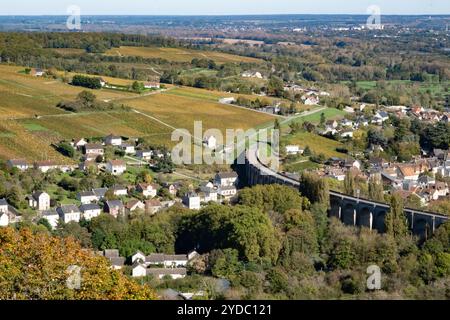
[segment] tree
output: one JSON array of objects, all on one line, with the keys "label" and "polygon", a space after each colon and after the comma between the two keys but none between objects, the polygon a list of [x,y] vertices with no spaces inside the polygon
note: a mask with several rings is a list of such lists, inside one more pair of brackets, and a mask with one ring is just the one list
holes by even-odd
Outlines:
[{"label": "tree", "polygon": [[83,91],[78,94],[77,99],[84,107],[89,108],[93,106],[95,102],[96,98],[96,96],[92,93],[88,91]]},{"label": "tree", "polygon": [[357,187],[356,182],[356,177],[355,173],[351,170],[348,170],[345,177],[344,182],[344,193],[348,195],[355,196],[356,196]]},{"label": "tree", "polygon": [[369,193],[369,197],[370,199],[375,201],[382,202],[384,201],[384,192],[383,185],[381,179],[381,177],[374,175],[372,175],[369,179],[369,183],[368,187]]},{"label": "tree", "polygon": [[134,81],[131,88],[132,88],[133,91],[140,93],[144,91],[145,89],[144,84],[142,82]]},{"label": "tree", "polygon": [[62,154],[67,157],[72,158],[73,158],[75,154],[75,150],[74,149],[70,144],[64,142],[60,142],[62,143],[58,144],[57,150]]},{"label": "tree", "polygon": [[228,248],[221,250],[213,250],[210,254],[209,258],[211,266],[211,271],[214,276],[221,278],[232,279],[239,274],[242,268],[242,265],[239,260],[239,252],[235,249]]},{"label": "tree", "polygon": [[326,120],[325,113],[322,112],[320,116],[320,126],[323,127],[325,126]]},{"label": "tree", "polygon": [[275,119],[274,124],[274,129],[276,130],[280,130],[281,128],[281,127],[280,123],[278,119]]},{"label": "tree", "polygon": [[270,95],[278,97],[282,97],[284,93],[284,85],[283,81],[279,78],[275,76],[271,76],[268,82],[267,88],[267,92],[269,96]]},{"label": "tree", "polygon": [[399,193],[395,193],[391,196],[390,207],[390,212],[386,215],[385,219],[386,233],[394,237],[394,239],[398,239],[407,235],[408,233],[408,228],[407,221],[406,217],[404,213],[403,199]]},{"label": "tree", "polygon": [[[109,263],[104,257],[98,256],[90,251],[83,250],[77,242],[70,237],[64,239],[50,236],[46,233],[34,233],[29,229],[25,228],[18,231],[8,227],[0,229],[0,278],[2,282],[0,289],[0,300],[92,300],[155,299],[157,295],[146,285],[140,285],[129,279],[119,271],[112,270]],[[79,269],[80,275],[80,282],[77,281],[76,274]],[[73,280],[73,290],[68,284],[70,280]],[[74,269],[75,273],[69,271]]]},{"label": "tree", "polygon": [[102,87],[101,83],[100,78],[96,78],[79,75],[75,75],[72,79],[72,85],[84,87],[92,89],[99,89]]},{"label": "tree", "polygon": [[299,209],[301,210],[305,200],[300,196],[299,192],[292,188],[285,186],[275,184],[273,185],[258,185],[254,187],[241,190],[239,194],[239,203],[246,206],[258,208],[266,212],[274,211],[283,215],[287,210],[294,209]]},{"label": "tree", "polygon": [[316,174],[307,172],[303,172],[300,183],[300,190],[301,194],[307,197],[311,203],[318,203],[328,207],[330,203],[329,196],[329,186],[327,180],[321,178]]},{"label": "tree", "polygon": [[286,292],[289,287],[289,279],[285,271],[281,268],[277,267],[270,270],[267,275],[266,278],[270,284],[269,290],[274,293]]}]

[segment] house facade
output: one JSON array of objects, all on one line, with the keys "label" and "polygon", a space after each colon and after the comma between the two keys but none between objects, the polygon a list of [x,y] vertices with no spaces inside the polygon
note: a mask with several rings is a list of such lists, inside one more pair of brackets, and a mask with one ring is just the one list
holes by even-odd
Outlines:
[{"label": "house facade", "polygon": [[113,175],[122,175],[126,170],[126,165],[124,161],[120,160],[110,160],[106,165],[106,171],[112,174]]},{"label": "house facade", "polygon": [[39,211],[42,211],[50,209],[50,195],[45,192],[38,191],[40,192],[35,192],[30,196],[26,197],[28,198],[28,202],[30,207]]}]

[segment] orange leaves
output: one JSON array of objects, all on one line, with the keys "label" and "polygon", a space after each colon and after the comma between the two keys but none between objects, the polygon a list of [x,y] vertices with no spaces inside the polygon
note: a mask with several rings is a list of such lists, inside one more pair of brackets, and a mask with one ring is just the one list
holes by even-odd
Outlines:
[{"label": "orange leaves", "polygon": [[[0,228],[0,299],[88,299],[92,300],[111,299],[117,300],[128,299],[152,299],[156,297],[154,293],[149,287],[139,285],[118,271],[112,270],[106,259],[100,256],[96,256],[94,252],[82,249],[78,243],[72,238],[62,239],[50,236],[46,233],[34,233],[28,229],[17,231],[11,228]],[[80,267],[80,288],[73,290],[67,284],[68,277],[71,275],[67,268],[74,265]]]}]

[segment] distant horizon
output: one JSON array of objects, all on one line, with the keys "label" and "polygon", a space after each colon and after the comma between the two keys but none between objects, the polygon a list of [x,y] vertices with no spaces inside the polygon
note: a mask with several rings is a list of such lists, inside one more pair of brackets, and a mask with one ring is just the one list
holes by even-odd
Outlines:
[{"label": "distant horizon", "polygon": [[[371,14],[355,13],[264,13],[260,14],[82,14],[82,16],[104,17],[106,16],[125,17],[129,16],[150,17],[172,17],[170,16],[187,17],[195,16],[202,17],[211,17],[218,16],[222,17],[231,16],[297,16],[327,16],[325,15],[334,16],[368,16]],[[65,17],[70,16],[67,14],[4,14],[0,14],[0,17]],[[450,13],[436,13],[410,14],[392,13],[390,14],[382,14],[382,16],[450,16]]]},{"label": "distant horizon", "polygon": [[16,0],[0,7],[0,16],[66,16],[68,7],[75,5],[79,7],[82,15],[95,16],[111,15],[136,16],[236,16],[307,14],[316,15],[366,15],[368,8],[375,6],[379,7],[382,15],[450,15],[450,2],[435,0],[346,0],[317,0],[312,2],[308,0],[235,0],[220,1],[208,0],[192,0],[188,2],[184,0],[129,0],[125,3],[119,0],[109,0],[106,6],[103,1],[87,0],[42,0],[38,1],[32,0]]}]

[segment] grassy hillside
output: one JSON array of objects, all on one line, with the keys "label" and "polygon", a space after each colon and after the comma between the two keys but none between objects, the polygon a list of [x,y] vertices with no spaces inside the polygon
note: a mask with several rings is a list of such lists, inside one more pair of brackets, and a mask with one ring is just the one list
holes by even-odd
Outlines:
[{"label": "grassy hillside", "polygon": [[218,52],[211,51],[195,50],[179,48],[148,47],[132,47],[125,46],[118,48],[113,48],[106,52],[107,55],[124,56],[140,56],[146,58],[159,58],[177,62],[191,62],[193,58],[202,59],[208,59],[213,60],[217,63],[221,64],[229,62],[239,63],[240,62],[248,62],[259,63],[261,60],[254,58],[240,56]]},{"label": "grassy hillside", "polygon": [[[273,116],[220,104],[216,101],[225,94],[223,93],[191,88],[176,88],[165,92],[146,96],[110,90],[91,90],[100,100],[113,100],[130,106],[152,117],[150,118],[132,111],[120,111],[73,113],[66,112],[55,106],[60,100],[73,100],[84,88],[71,86],[58,80],[39,78],[20,73],[23,67],[0,65],[0,94],[2,98],[0,105],[0,159],[23,158],[34,160],[52,159],[61,162],[71,162],[55,151],[51,144],[64,139],[87,137],[101,137],[111,133],[131,137],[144,137],[153,143],[171,145],[175,144],[171,140],[172,127],[192,130],[194,121],[203,121],[204,128],[219,128],[225,135],[225,129],[247,128],[273,122]],[[118,83],[124,79],[107,78],[113,83]]]}]

